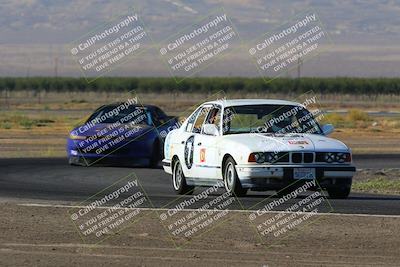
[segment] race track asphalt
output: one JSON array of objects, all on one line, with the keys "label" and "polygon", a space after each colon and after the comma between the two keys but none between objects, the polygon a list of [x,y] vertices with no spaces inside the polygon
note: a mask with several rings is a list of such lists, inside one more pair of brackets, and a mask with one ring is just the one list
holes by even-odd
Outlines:
[{"label": "race track asphalt", "polygon": [[[16,201],[26,203],[57,203],[78,204],[122,178],[135,173],[152,203],[152,207],[170,207],[177,198],[172,188],[170,176],[164,173],[162,169],[93,166],[89,167],[69,166],[65,158],[22,158],[18,159],[0,159],[0,199],[7,201]],[[328,199],[333,213],[391,215],[400,215],[400,196],[393,196],[352,193],[349,198],[344,200]],[[400,155],[360,156],[355,155],[354,160],[357,168],[400,168]],[[254,209],[256,204],[268,198],[270,202],[276,199],[273,192],[250,192],[247,197],[240,198],[240,205],[236,201],[229,209]],[[208,197],[217,198],[222,191]],[[202,200],[197,205],[202,206]],[[184,196],[187,200],[191,196]],[[282,205],[282,209],[288,206]]]}]

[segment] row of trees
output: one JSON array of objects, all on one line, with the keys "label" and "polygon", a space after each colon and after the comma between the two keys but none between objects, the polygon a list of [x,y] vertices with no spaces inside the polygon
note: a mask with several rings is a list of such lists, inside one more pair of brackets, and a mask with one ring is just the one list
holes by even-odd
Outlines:
[{"label": "row of trees", "polygon": [[298,79],[286,78],[278,78],[268,83],[261,78],[222,77],[202,78],[189,78],[177,84],[173,78],[155,78],[105,77],[89,83],[84,78],[56,78],[42,77],[20,78],[8,77],[6,78],[0,78],[0,90],[15,91],[13,90],[57,91],[61,92],[70,91],[126,91],[137,90],[142,92],[211,92],[219,90],[223,90],[227,92],[238,91],[270,93],[302,93],[312,90],[317,93],[360,94],[374,95],[379,94],[400,94],[400,78],[352,78],[348,77],[326,78],[302,78]]}]

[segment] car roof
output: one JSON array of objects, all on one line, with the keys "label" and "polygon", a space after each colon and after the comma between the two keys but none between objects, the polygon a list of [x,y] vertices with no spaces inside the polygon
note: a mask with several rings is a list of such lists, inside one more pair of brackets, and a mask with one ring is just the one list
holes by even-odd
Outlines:
[{"label": "car roof", "polygon": [[[141,107],[151,109],[158,108],[158,107],[154,105],[144,104],[132,104],[129,106],[135,107],[139,107],[139,108]],[[125,103],[126,102],[113,102],[115,103],[107,104],[101,107],[116,107]]]},{"label": "car roof", "polygon": [[224,107],[236,106],[257,105],[287,105],[298,106],[302,106],[302,104],[295,102],[283,100],[271,99],[231,99],[229,100],[224,99],[220,100],[210,101],[203,104],[216,104],[220,105]]}]

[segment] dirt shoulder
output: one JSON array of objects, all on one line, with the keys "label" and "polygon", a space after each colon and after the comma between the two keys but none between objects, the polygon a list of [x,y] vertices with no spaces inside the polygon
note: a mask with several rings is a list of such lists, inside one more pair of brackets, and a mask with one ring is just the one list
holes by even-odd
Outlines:
[{"label": "dirt shoulder", "polygon": [[334,266],[367,266],[371,265],[396,266],[400,260],[400,217],[392,216],[345,216],[331,215],[319,216],[314,223],[298,227],[294,234],[276,242],[271,247],[267,240],[260,240],[252,227],[246,223],[246,213],[239,213],[223,224],[198,238],[194,239],[183,248],[176,249],[154,213],[146,210],[148,216],[117,234],[111,234],[110,238],[95,246],[84,245],[67,214],[67,208],[45,207],[29,207],[8,203],[0,203],[2,218],[0,222],[0,266],[69,266],[73,265],[98,266],[109,266],[116,263],[120,266],[238,266],[297,266],[301,265]]},{"label": "dirt shoulder", "polygon": [[400,173],[400,168],[393,168],[391,169],[364,169],[358,170],[356,174],[353,179],[352,192],[372,193],[398,195],[400,194],[400,179],[399,181]]}]

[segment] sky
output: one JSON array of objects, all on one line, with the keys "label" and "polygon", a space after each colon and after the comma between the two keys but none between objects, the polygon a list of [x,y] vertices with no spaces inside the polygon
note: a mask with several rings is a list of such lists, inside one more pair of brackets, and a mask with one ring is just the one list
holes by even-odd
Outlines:
[{"label": "sky", "polygon": [[[193,73],[189,71],[186,75],[197,76],[239,76],[254,77],[265,75],[281,75],[290,77],[303,76],[317,76],[398,77],[400,70],[400,1],[390,0],[375,1],[357,0],[352,1],[308,0],[293,1],[229,0],[149,0],[145,1],[67,0],[0,0],[0,76],[81,76],[94,77],[102,75],[113,76],[185,76],[185,72],[174,72],[166,62],[167,58],[160,55],[160,48],[165,47],[177,33],[191,32],[215,12],[228,15],[230,26],[234,28],[235,37],[229,45],[229,51],[222,53]],[[138,14],[146,32],[146,41],[141,44],[140,53],[116,64],[107,73],[85,72],[70,51],[84,37],[96,32],[102,31],[126,14]],[[278,72],[264,73],[249,54],[248,50],[267,36],[279,32],[287,26],[293,25],[307,13],[317,13],[319,25],[323,27],[324,39],[319,45],[318,52],[305,56],[299,67],[288,68]],[[194,44],[188,41],[187,46]]]}]

